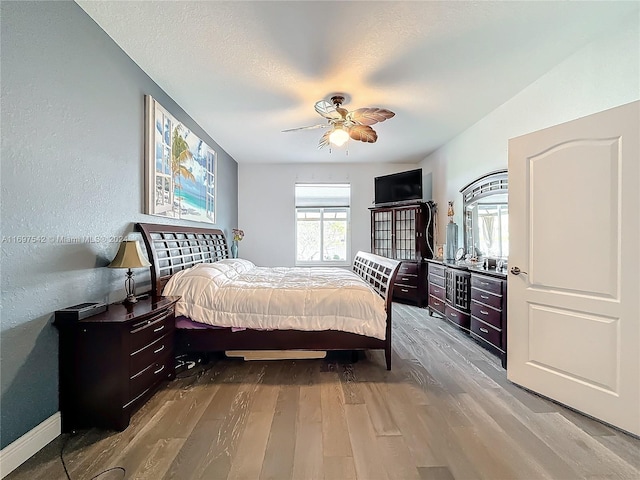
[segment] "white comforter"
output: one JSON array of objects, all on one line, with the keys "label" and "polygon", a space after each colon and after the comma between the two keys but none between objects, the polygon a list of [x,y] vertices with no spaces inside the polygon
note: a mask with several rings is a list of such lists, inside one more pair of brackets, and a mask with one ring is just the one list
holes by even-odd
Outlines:
[{"label": "white comforter", "polygon": [[239,259],[227,259],[214,263],[198,265],[173,275],[163,291],[163,295],[182,297],[176,306],[176,315],[183,315],[195,321],[221,327],[241,327],[253,329],[338,330],[384,339],[386,331],[385,302],[371,287],[353,272],[339,268],[269,268],[257,267],[250,261]]}]

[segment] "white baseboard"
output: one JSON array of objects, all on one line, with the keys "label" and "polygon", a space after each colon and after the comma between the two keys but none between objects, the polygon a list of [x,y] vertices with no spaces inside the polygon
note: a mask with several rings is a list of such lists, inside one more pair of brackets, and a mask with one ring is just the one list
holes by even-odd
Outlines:
[{"label": "white baseboard", "polygon": [[9,474],[53,440],[61,434],[61,416],[60,411],[56,413],[22,436],[0,451],[0,478],[3,478]]}]

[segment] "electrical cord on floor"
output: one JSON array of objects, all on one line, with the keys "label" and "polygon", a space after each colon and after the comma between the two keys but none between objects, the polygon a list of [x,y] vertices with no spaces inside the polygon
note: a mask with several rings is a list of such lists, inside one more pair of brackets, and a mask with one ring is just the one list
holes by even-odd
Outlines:
[{"label": "electrical cord on floor", "polygon": [[[71,438],[75,436],[76,432],[72,432],[64,441],[60,451],[60,457],[63,468],[65,473],[68,480],[72,480],[64,459],[64,451],[67,445]],[[118,466],[117,467],[113,467],[105,470],[90,478],[90,480],[94,480],[105,474],[109,472],[118,470],[123,472],[123,480],[126,476],[126,468]]]},{"label": "electrical cord on floor", "polygon": [[60,456],[61,462],[68,480],[71,480],[70,474],[69,474],[63,455],[65,447],[66,449],[67,444],[73,436],[73,434],[70,434],[65,440],[62,445],[60,452]]},{"label": "electrical cord on floor", "polygon": [[113,467],[103,471],[90,479],[90,480],[94,480],[103,475],[109,472],[118,470],[122,471],[123,475],[122,479],[126,478],[126,471],[124,467],[118,467]]},{"label": "electrical cord on floor", "polygon": [[[196,366],[201,365],[203,366],[210,362],[210,360],[206,358],[199,356],[194,358],[190,358],[186,355],[180,355],[176,357],[176,370],[183,368],[185,368],[185,371],[191,370],[195,368]],[[211,364],[205,368],[200,369],[189,374],[184,375],[176,374],[175,379],[184,379],[197,376],[201,376],[214,367],[216,362],[211,362]]]}]

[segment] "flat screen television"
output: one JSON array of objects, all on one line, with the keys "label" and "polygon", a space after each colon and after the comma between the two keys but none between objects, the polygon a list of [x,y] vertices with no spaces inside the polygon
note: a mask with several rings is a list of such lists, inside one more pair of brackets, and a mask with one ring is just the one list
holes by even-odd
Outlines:
[{"label": "flat screen television", "polygon": [[422,187],[422,169],[407,171],[394,174],[376,177],[374,181],[374,201],[375,205],[386,204],[400,203],[414,200],[422,200],[423,196]]}]

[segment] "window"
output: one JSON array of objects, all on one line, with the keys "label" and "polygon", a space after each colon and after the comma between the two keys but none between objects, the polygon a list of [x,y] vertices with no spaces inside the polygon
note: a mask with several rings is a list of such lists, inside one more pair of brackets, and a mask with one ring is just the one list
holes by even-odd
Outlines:
[{"label": "window", "polygon": [[350,210],[350,184],[296,184],[295,189],[296,215],[296,265],[322,265],[326,264],[341,265],[349,264],[350,254],[349,216]]}]

